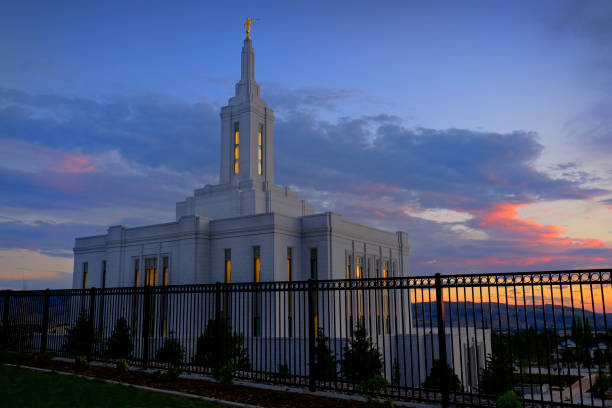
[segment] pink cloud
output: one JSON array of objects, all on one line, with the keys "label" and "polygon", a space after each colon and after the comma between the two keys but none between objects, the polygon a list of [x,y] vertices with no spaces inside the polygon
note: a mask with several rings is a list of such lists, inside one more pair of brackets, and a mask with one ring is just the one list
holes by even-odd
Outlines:
[{"label": "pink cloud", "polygon": [[83,155],[79,155],[63,154],[63,155],[60,161],[50,166],[50,169],[62,172],[69,173],[77,173],[75,174],[89,173],[95,170],[95,168],[88,157]]}]

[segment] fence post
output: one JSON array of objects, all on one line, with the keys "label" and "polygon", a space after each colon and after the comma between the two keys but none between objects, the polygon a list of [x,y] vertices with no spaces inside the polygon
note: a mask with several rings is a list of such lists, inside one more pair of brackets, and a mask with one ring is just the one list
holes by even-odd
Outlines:
[{"label": "fence post", "polygon": [[221,284],[220,282],[216,282],[215,287],[215,318],[218,320],[221,314]]},{"label": "fence post", "polygon": [[445,327],[444,304],[441,277],[441,273],[435,273],[435,280],[436,302],[438,338],[438,343],[439,361],[441,370],[440,389],[442,398],[441,403],[441,407],[448,407],[449,401],[448,367],[447,358],[446,338]]},{"label": "fence post", "polygon": [[149,341],[150,318],[151,319],[150,313],[151,297],[151,288],[149,285],[145,285],[144,290],[143,318],[142,332],[143,340],[143,354],[142,359],[143,369],[148,367],[150,348]]},{"label": "fence post", "polygon": [[4,293],[3,319],[2,322],[3,326],[2,335],[2,345],[7,348],[9,341],[9,318],[10,296],[10,290],[6,290]]},{"label": "fence post", "polygon": [[90,294],[89,317],[89,334],[90,340],[88,350],[88,357],[87,355],[88,360],[92,360],[94,345],[95,335],[94,333],[95,327],[94,323],[95,313],[96,289],[97,288],[93,287],[90,290]]},{"label": "fence post", "polygon": [[50,292],[50,290],[46,289],[44,294],[43,313],[43,317],[41,330],[42,332],[40,349],[40,353],[45,353],[47,348],[47,341],[49,318]]},{"label": "fence post", "polygon": [[308,318],[309,338],[308,336],[309,344],[309,390],[314,392],[316,388],[315,383],[315,373],[314,369],[315,363],[315,340],[317,328],[316,329],[315,314],[315,306],[316,302],[315,295],[315,285],[316,281],[311,278],[308,281]]}]

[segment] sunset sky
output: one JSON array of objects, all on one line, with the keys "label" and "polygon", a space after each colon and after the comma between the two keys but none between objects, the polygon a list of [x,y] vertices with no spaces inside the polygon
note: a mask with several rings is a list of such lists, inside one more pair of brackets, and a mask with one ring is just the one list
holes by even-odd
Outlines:
[{"label": "sunset sky", "polygon": [[470,1],[437,2],[388,1],[315,2],[175,2],[4,2],[0,6],[0,288],[26,289],[71,287],[73,238],[105,233],[109,225],[137,226],[173,221],[175,205],[199,187],[218,182],[220,139],[219,110],[233,93],[240,76],[240,57],[246,16],[261,18],[253,26],[256,73],[263,97],[275,111],[275,176],[277,184],[290,186],[319,211],[335,211],[352,220],[385,229],[408,231],[411,248],[411,275],[612,267],[612,1]]}]

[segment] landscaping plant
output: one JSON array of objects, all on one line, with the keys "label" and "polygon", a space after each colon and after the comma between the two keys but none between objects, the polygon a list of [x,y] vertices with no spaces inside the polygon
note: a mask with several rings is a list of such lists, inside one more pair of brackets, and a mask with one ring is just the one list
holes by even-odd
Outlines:
[{"label": "landscaping plant", "polygon": [[84,370],[89,368],[90,366],[90,364],[86,357],[82,356],[77,356],[75,359],[75,368],[77,369]]},{"label": "landscaping plant", "polygon": [[108,338],[107,351],[108,358],[127,359],[132,354],[134,347],[130,333],[130,328],[127,323],[125,317],[120,317],[117,321],[109,339]]},{"label": "landscaping plant", "polygon": [[522,408],[522,404],[520,402],[516,393],[512,390],[506,392],[498,398],[496,404],[497,408]]},{"label": "landscaping plant", "polygon": [[232,363],[228,363],[220,368],[217,373],[216,378],[222,386],[228,387],[234,384],[235,369]]},{"label": "landscaping plant", "polygon": [[178,366],[182,363],[185,354],[185,350],[179,341],[174,335],[174,332],[170,332],[169,336],[165,339],[163,344],[161,348],[157,351],[155,359],[156,361],[170,364],[172,366]]},{"label": "landscaping plant", "polygon": [[388,383],[386,379],[380,375],[376,375],[366,380],[361,381],[357,387],[357,391],[367,400],[368,406],[374,406],[374,398],[382,393],[387,389]]},{"label": "landscaping plant", "polygon": [[435,360],[428,376],[422,384],[424,388],[440,390],[443,383],[443,378],[446,377],[446,384],[449,391],[461,391],[461,383],[458,377],[452,369],[447,364],[442,362],[439,360]]},{"label": "landscaping plant", "polygon": [[379,351],[374,346],[371,339],[367,334],[364,324],[361,321],[357,326],[352,336],[344,348],[344,354],[343,358],[340,362],[343,376],[350,381],[356,383],[360,383],[373,377],[380,374],[383,365]]},{"label": "landscaping plant", "polygon": [[321,381],[337,379],[337,363],[335,354],[330,349],[328,344],[329,338],[324,335],[323,327],[318,329],[314,350],[314,366],[312,367],[314,378]]},{"label": "landscaping plant", "polygon": [[122,359],[122,360],[117,361],[116,366],[116,371],[121,374],[124,374],[129,372],[129,366],[127,362],[127,361]]},{"label": "landscaping plant", "polygon": [[76,356],[87,356],[96,349],[96,345],[99,341],[99,337],[95,332],[93,325],[90,319],[88,310],[82,309],[79,314],[74,326],[69,329],[63,347],[66,352]]},{"label": "landscaping plant", "polygon": [[232,333],[231,323],[221,312],[215,319],[210,319],[208,322],[204,332],[198,337],[196,354],[191,363],[210,368],[214,376],[219,375],[219,370],[230,363],[235,370],[248,370],[250,366],[247,350],[244,346],[244,339],[242,334]]}]

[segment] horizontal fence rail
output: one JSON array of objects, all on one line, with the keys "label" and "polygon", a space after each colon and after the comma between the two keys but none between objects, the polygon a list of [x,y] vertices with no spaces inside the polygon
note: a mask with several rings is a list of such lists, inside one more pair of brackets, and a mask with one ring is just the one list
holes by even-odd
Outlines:
[{"label": "horizontal fence rail", "polygon": [[363,393],[368,386],[379,397],[439,403],[443,406],[494,406],[499,395],[513,389],[525,406],[605,406],[606,396],[612,398],[612,321],[608,312],[612,307],[612,270],[595,270],[466,275],[447,275],[288,282],[215,284],[0,292],[0,330],[2,347],[20,352],[52,352],[65,357],[83,356],[89,359],[110,362],[124,359],[136,366],[165,368],[179,365],[184,371],[216,376],[230,369],[238,379],[350,393]]}]

